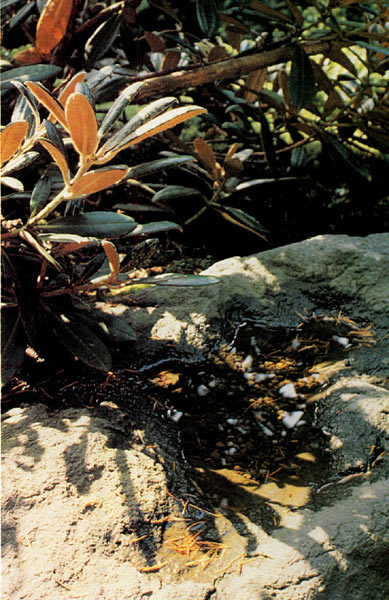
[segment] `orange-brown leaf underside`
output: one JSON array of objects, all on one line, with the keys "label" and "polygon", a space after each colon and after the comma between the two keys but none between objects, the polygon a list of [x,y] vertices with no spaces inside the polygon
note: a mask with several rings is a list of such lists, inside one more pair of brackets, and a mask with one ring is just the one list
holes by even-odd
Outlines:
[{"label": "orange-brown leaf underside", "polygon": [[212,173],[216,166],[216,159],[215,154],[212,148],[204,139],[200,138],[196,138],[194,141],[194,146],[197,153],[200,159],[211,173]]},{"label": "orange-brown leaf underside", "polygon": [[85,174],[72,185],[73,197],[84,195],[90,195],[107,188],[123,179],[127,173],[127,169],[118,169],[113,168],[109,170],[95,171],[91,171]]},{"label": "orange-brown leaf underside", "polygon": [[43,54],[49,54],[61,41],[65,35],[72,9],[73,0],[48,0],[48,1],[38,21],[36,33],[36,48]]},{"label": "orange-brown leaf underside", "polygon": [[98,125],[94,111],[86,96],[78,92],[73,92],[66,101],[65,111],[68,127],[74,146],[81,156],[86,157],[94,154],[98,145]]},{"label": "orange-brown leaf underside", "polygon": [[34,82],[28,81],[26,85],[39,101],[42,104],[46,107],[54,118],[53,121],[58,120],[65,129],[67,129],[67,125],[65,113],[60,103],[53,98],[43,87],[38,84]]},{"label": "orange-brown leaf underside", "polygon": [[63,178],[66,183],[69,181],[69,168],[66,160],[64,156],[60,150],[50,142],[46,140],[39,140],[43,146],[49,153],[57,164],[62,174]]},{"label": "orange-brown leaf underside", "polygon": [[1,165],[5,163],[8,159],[12,157],[21,145],[28,131],[29,127],[27,121],[15,121],[6,126],[0,133],[0,139]]},{"label": "orange-brown leaf underside", "polygon": [[58,99],[63,106],[65,106],[68,98],[75,90],[75,87],[77,83],[84,81],[86,74],[84,71],[82,71],[72,77],[72,78],[67,84],[61,92],[58,97]]},{"label": "orange-brown leaf underside", "polygon": [[36,64],[42,61],[42,53],[38,49],[34,47],[30,47],[19,52],[13,56],[14,60],[25,65],[30,64]]}]

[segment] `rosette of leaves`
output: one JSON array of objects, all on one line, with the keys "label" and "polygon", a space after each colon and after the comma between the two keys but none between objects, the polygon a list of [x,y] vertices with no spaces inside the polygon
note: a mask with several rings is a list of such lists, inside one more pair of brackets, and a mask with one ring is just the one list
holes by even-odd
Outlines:
[{"label": "rosette of leaves", "polygon": [[[85,73],[79,73],[70,81],[57,98],[42,85],[35,82],[14,82],[21,95],[9,124],[0,131],[2,152],[0,175],[3,188],[12,190],[3,196],[2,237],[3,310],[2,315],[3,356],[2,365],[4,382],[14,375],[25,355],[25,348],[30,345],[42,357],[58,355],[60,347],[92,368],[108,371],[112,366],[111,357],[106,341],[120,343],[134,340],[135,333],[127,322],[98,310],[94,307],[96,290],[108,290],[141,283],[156,283],[148,277],[145,281],[129,279],[129,273],[121,272],[121,261],[113,241],[116,237],[131,242],[135,237],[179,227],[168,221],[139,225],[128,215],[98,210],[77,214],[66,214],[66,208],[69,204],[128,180],[191,160],[191,156],[161,159],[130,168],[125,165],[106,166],[120,151],[205,111],[202,107],[192,105],[175,107],[176,99],[172,97],[157,100],[141,110],[121,128],[113,129],[125,106],[134,100],[142,85],[138,82],[127,87],[113,103],[102,121],[98,124],[90,91],[84,81]],[[39,157],[41,165],[42,152],[52,162],[30,191],[24,189],[23,181],[14,174]],[[158,285],[198,285],[214,283],[216,278],[188,278],[175,276],[169,280],[162,278]],[[38,103],[49,112],[47,119],[41,120]],[[68,158],[73,155],[78,156],[78,163]]]}]

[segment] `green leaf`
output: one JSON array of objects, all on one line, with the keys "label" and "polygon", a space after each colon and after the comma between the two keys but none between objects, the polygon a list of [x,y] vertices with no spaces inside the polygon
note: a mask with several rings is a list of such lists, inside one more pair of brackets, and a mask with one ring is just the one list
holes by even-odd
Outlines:
[{"label": "green leaf", "polygon": [[25,230],[20,233],[20,237],[34,248],[46,261],[59,271],[61,270],[60,266],[50,253],[48,252],[28,230]]},{"label": "green leaf", "polygon": [[109,275],[110,271],[108,260],[106,256],[105,252],[100,252],[95,254],[85,267],[78,277],[77,284],[80,284],[84,282],[91,282],[95,275],[104,264],[105,273],[104,274],[105,276]]},{"label": "green leaf", "polygon": [[[182,122],[190,118],[197,116],[206,112],[206,109],[196,105],[187,105],[167,111],[147,122],[143,125],[136,129],[133,133],[128,135],[116,148],[112,148],[110,153],[102,158],[106,161],[113,157],[116,153],[149,137],[173,127]],[[99,152],[101,157],[102,151]]]},{"label": "green leaf", "polygon": [[246,190],[252,187],[269,184],[276,184],[286,182],[300,180],[296,177],[281,177],[279,178],[271,178],[255,179],[251,180],[238,184],[232,191],[232,193]]},{"label": "green leaf", "polygon": [[292,63],[289,81],[291,99],[296,110],[299,111],[303,108],[309,105],[316,93],[314,72],[309,57],[300,45],[297,45],[292,59]]},{"label": "green leaf", "polygon": [[206,37],[212,37],[216,33],[219,23],[219,15],[217,7],[215,0],[196,0],[196,7],[197,19],[201,30]]},{"label": "green leaf", "polygon": [[20,366],[25,356],[25,350],[27,343],[20,316],[19,311],[11,308],[4,308],[1,312],[1,386],[4,386],[8,380],[12,378]]},{"label": "green leaf", "polygon": [[99,26],[88,40],[85,46],[84,58],[88,66],[90,67],[94,66],[95,62],[103,56],[111,47],[119,31],[122,21],[122,15],[121,13],[117,15],[113,15]]},{"label": "green leaf", "polygon": [[[79,281],[86,282],[94,285],[99,284],[103,284],[111,272],[110,266],[107,258],[106,257],[105,253],[100,253],[95,256],[88,264],[85,269],[82,273]],[[120,280],[120,273],[118,279]]]},{"label": "green leaf", "polygon": [[232,207],[220,206],[217,210],[225,219],[243,228],[248,230],[262,238],[266,239],[262,232],[266,232],[266,230],[261,224],[260,222],[240,209]]},{"label": "green leaf", "polygon": [[34,3],[28,2],[18,10],[14,16],[12,17],[7,25],[7,30],[11,30],[21,22],[25,21],[27,18],[35,9]]},{"label": "green leaf", "polygon": [[115,100],[105,116],[98,131],[98,135],[100,139],[108,132],[116,121],[120,116],[127,105],[133,101],[140,89],[144,86],[144,82],[135,82],[124,89],[116,100]]},{"label": "green leaf", "polygon": [[30,200],[31,194],[31,192],[13,192],[13,193],[2,195],[2,201],[14,199],[12,200]]},{"label": "green leaf", "polygon": [[285,101],[283,97],[279,94],[273,90],[269,90],[265,88],[262,88],[261,92],[260,90],[260,95],[265,97],[269,102],[271,104],[272,104],[278,109],[279,106],[285,107]]},{"label": "green leaf", "polygon": [[9,6],[14,5],[12,4],[16,4],[21,1],[19,0],[2,0],[0,8],[1,12],[2,11]]},{"label": "green leaf", "polygon": [[[35,123],[35,131],[40,127],[40,118],[38,110],[38,105],[34,95],[30,91],[24,84],[16,80],[12,80],[11,83],[21,94],[16,103],[12,115],[12,121],[23,120],[29,120],[30,115],[33,115]],[[33,132],[32,127],[29,132],[30,136]]]},{"label": "green leaf", "polygon": [[376,44],[373,44],[365,42],[360,41],[356,41],[355,44],[360,46],[371,50],[375,52],[385,54],[383,55],[389,56],[389,48],[387,47]]},{"label": "green leaf", "polygon": [[146,163],[140,164],[130,168],[126,179],[130,178],[143,177],[148,176],[157,172],[163,170],[186,163],[187,162],[195,160],[193,156],[186,155],[179,156],[154,160]]},{"label": "green leaf", "polygon": [[129,216],[110,212],[100,211],[82,214],[55,219],[49,223],[41,225],[36,228],[41,232],[75,234],[88,237],[90,236],[100,238],[113,238],[128,234],[137,226],[136,222]]},{"label": "green leaf", "polygon": [[47,176],[43,176],[37,183],[33,189],[30,201],[30,217],[31,217],[41,210],[47,203],[49,199],[51,188],[51,179]]},{"label": "green leaf", "polygon": [[79,319],[74,314],[68,313],[57,314],[50,311],[49,316],[56,334],[61,344],[74,356],[90,367],[105,372],[110,370],[112,365],[111,355],[105,345],[95,333]]},{"label": "green leaf", "polygon": [[12,89],[13,84],[13,80],[21,82],[32,81],[42,81],[53,77],[62,71],[61,67],[53,65],[38,64],[36,65],[29,65],[8,70],[4,72],[0,73],[1,95],[2,95]]},{"label": "green leaf", "polygon": [[184,198],[202,195],[198,190],[194,188],[190,188],[183,186],[179,186],[169,185],[159,191],[153,196],[152,201],[156,203],[161,202],[163,203],[171,200]]},{"label": "green leaf", "polygon": [[325,134],[325,139],[329,142],[336,154],[344,160],[351,168],[365,179],[371,182],[371,174],[369,169],[356,154],[346,146],[339,141],[335,136],[327,132]]},{"label": "green leaf", "polygon": [[148,121],[167,111],[171,106],[177,102],[176,97],[167,97],[155,101],[148,105],[131,118],[129,122],[110,138],[103,146],[99,154],[104,154],[121,147],[129,141],[137,129]]},{"label": "green leaf", "polygon": [[261,130],[260,135],[263,149],[268,165],[272,171],[276,171],[276,155],[273,142],[273,135],[271,131],[267,120],[262,110],[258,108],[259,112],[259,120],[261,124]]},{"label": "green leaf", "polygon": [[19,170],[31,164],[39,157],[39,153],[35,151],[31,151],[23,153],[19,156],[12,159],[6,164],[2,170],[2,174],[9,174]]},{"label": "green leaf", "polygon": [[111,343],[126,343],[136,341],[136,334],[133,328],[129,325],[125,319],[118,316],[115,316],[98,309],[95,309],[91,311],[78,311],[77,316],[82,322],[95,332],[98,336]]},{"label": "green leaf", "polygon": [[261,2],[258,0],[251,0],[248,5],[253,9],[258,11],[270,18],[287,22],[293,22],[288,16],[281,12],[267,5],[270,3]]},{"label": "green leaf", "polygon": [[45,126],[49,140],[53,143],[64,156],[67,163],[69,164],[68,155],[66,148],[64,144],[61,136],[55,124],[50,121],[46,119],[43,122]]},{"label": "green leaf", "polygon": [[75,234],[57,233],[42,233],[37,236],[39,240],[40,239],[47,241],[59,243],[84,243],[86,242],[91,243],[95,242],[96,244],[100,244],[100,240],[95,237],[90,237],[80,236]]},{"label": "green leaf", "polygon": [[182,227],[177,224],[173,222],[165,221],[160,221],[144,224],[138,224],[133,231],[132,231],[125,237],[133,237],[139,235],[147,235],[151,233],[164,232],[162,231],[177,230],[182,231]]},{"label": "green leaf", "polygon": [[1,179],[1,184],[9,187],[19,192],[23,192],[24,188],[23,183],[19,180],[15,178],[6,176],[2,176]]},{"label": "green leaf", "polygon": [[162,213],[164,214],[170,211],[168,209],[150,205],[146,204],[136,203],[118,203],[113,206],[113,210],[122,210],[127,211],[133,213],[143,213],[145,212]]},{"label": "green leaf", "polygon": [[164,275],[153,277],[134,280],[134,284],[150,284],[154,285],[183,287],[190,286],[202,286],[222,283],[220,279],[213,276],[193,275],[171,274],[164,274]]},{"label": "green leaf", "polygon": [[77,92],[83,94],[88,100],[90,104],[94,111],[95,113],[96,111],[95,101],[90,88],[88,84],[83,81],[82,82],[78,82],[75,87],[75,92]]}]

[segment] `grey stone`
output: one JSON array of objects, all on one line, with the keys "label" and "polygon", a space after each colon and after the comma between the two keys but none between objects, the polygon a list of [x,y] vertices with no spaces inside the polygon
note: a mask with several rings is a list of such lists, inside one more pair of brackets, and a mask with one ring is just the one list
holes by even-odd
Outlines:
[{"label": "grey stone", "polygon": [[367,469],[369,463],[371,450],[376,446],[387,452],[389,448],[389,392],[381,387],[371,384],[359,377],[342,377],[337,381],[327,387],[318,400],[315,424],[318,428],[323,428],[328,438],[328,450],[330,454],[332,463],[331,468],[334,473],[344,473],[350,470]]},{"label": "grey stone", "polygon": [[[12,409],[5,414],[2,427],[3,477],[2,543],[3,597],[9,600],[35,600],[68,598],[70,594],[89,599],[123,600],[160,587],[158,579],[151,581],[138,570],[153,553],[158,545],[158,533],[150,522],[176,510],[166,492],[167,484],[166,466],[179,458],[179,448],[175,449],[165,424],[153,419],[150,410],[136,419],[137,431],[129,417],[113,405],[90,411],[86,409],[72,409],[53,411],[41,404]],[[147,536],[143,546],[132,545],[132,540],[141,535]],[[157,437],[152,431],[158,431],[162,446],[157,448]],[[178,467],[174,478],[181,479]],[[147,451],[148,444],[156,447]]]},{"label": "grey stone", "polygon": [[319,598],[325,600],[385,600],[389,593],[389,581],[387,574],[389,551],[388,519],[385,507],[389,491],[389,481],[381,481],[372,484],[367,482],[354,489],[343,499],[316,512],[307,509],[299,511],[290,528],[284,527],[260,542],[253,554],[258,556],[258,560],[243,566],[242,575],[226,575],[216,586],[216,592],[211,600],[231,600],[238,597],[247,600],[269,600],[273,598],[280,600],[304,600],[308,598]]},{"label": "grey stone", "polygon": [[[216,263],[200,274],[220,277],[220,284],[203,287],[150,287],[131,294],[118,294],[109,305],[99,304],[105,310],[126,316],[137,332],[136,353],[144,360],[152,362],[156,356],[179,356],[198,360],[206,355],[209,349],[220,341],[227,316],[238,322],[248,317],[268,327],[295,327],[300,320],[296,312],[321,310],[333,314],[342,311],[348,318],[373,322],[378,337],[383,338],[389,329],[389,233],[369,235],[365,238],[344,236],[324,235],[246,257],[233,257]],[[385,374],[389,371],[389,338],[385,338],[368,352],[355,352],[352,359],[361,371],[367,366],[370,373]]]}]

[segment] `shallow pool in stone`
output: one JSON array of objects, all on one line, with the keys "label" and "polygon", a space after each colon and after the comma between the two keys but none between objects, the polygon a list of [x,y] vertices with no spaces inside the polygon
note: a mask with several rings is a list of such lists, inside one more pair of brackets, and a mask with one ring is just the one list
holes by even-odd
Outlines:
[{"label": "shallow pool in stone", "polygon": [[[328,501],[328,497],[317,492],[328,481],[329,463],[325,434],[314,426],[315,400],[328,379],[344,368],[348,353],[334,338],[334,328],[264,331],[262,327],[241,327],[232,344],[226,344],[210,355],[207,362],[194,366],[172,365],[168,368],[151,373],[149,379],[152,388],[160,393],[169,409],[169,416],[179,431],[185,458],[192,467],[193,480],[205,506],[213,511],[213,515],[199,512],[191,514],[181,505],[183,521],[168,524],[157,561],[167,561],[171,574],[203,580],[219,575],[231,560],[242,561],[255,557],[256,548],[264,536],[270,535],[277,528],[299,529],[299,510],[305,507],[316,509]],[[199,541],[210,541],[221,546],[211,555],[206,545],[197,552],[190,552],[191,538],[197,534]]]}]

